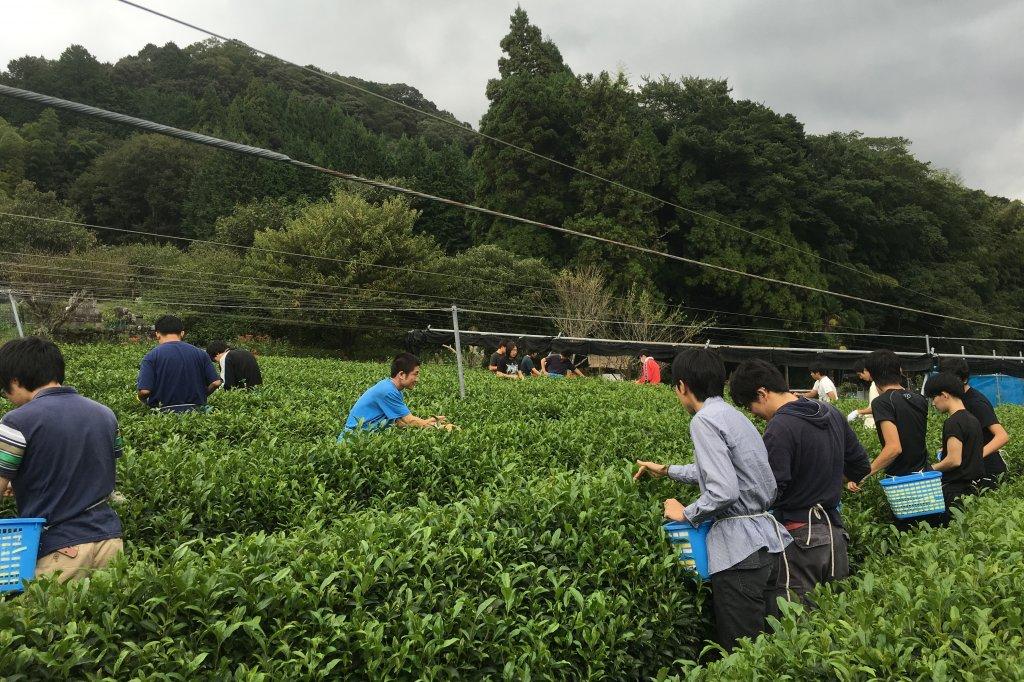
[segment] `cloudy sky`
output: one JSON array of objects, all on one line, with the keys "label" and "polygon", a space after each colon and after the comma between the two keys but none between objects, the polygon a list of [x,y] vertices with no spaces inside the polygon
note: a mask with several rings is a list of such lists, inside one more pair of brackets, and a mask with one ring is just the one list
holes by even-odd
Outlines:
[{"label": "cloudy sky", "polygon": [[[961,1],[719,1],[607,2],[603,0],[448,0],[422,1],[290,0],[281,2],[233,0],[139,0],[148,5],[291,60],[375,81],[409,83],[443,108],[476,125],[486,106],[484,83],[496,74],[500,40],[507,30],[508,16],[518,3],[557,45],[575,72],[623,69],[634,81],[645,75],[699,75],[729,79],[737,96],[762,102],[780,112],[792,112],[812,132],[859,130],[869,135],[900,135],[911,139],[916,156],[958,174],[968,186],[1024,200],[1024,1]],[[0,47],[0,65],[25,54],[57,57],[68,44],[80,43],[101,59],[109,62],[151,43],[191,43],[204,36],[112,0],[37,0],[4,3],[5,31]]]}]

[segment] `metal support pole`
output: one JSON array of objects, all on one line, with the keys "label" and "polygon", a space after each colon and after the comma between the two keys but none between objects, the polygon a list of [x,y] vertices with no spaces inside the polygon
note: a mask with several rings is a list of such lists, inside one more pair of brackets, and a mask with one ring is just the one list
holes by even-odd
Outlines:
[{"label": "metal support pole", "polygon": [[925,335],[926,355],[931,354],[930,338],[929,335]]},{"label": "metal support pole", "polygon": [[963,345],[961,345],[961,355],[964,356],[966,355],[965,350],[965,346]]},{"label": "metal support pole", "polygon": [[461,341],[458,322],[458,311],[457,306],[452,304],[452,315],[455,347],[459,385],[459,395],[460,399],[465,399],[465,381],[463,363],[463,359],[461,349]]},{"label": "metal support pole", "polygon": [[19,337],[24,338],[24,333],[22,323],[20,319],[17,302],[11,290],[8,290],[7,292],[16,326]]}]

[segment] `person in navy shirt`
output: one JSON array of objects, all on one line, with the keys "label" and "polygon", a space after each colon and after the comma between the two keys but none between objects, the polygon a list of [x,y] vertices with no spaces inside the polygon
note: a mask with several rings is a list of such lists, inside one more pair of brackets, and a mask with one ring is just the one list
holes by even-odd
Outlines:
[{"label": "person in navy shirt", "polygon": [[413,388],[418,381],[420,374],[420,359],[409,353],[402,353],[395,357],[391,365],[391,379],[383,379],[363,393],[350,410],[344,428],[337,441],[341,442],[347,434],[357,430],[372,431],[383,429],[393,424],[406,427],[454,429],[454,425],[450,424],[443,415],[424,419],[414,416],[405,403],[402,392]]},{"label": "person in navy shirt", "polygon": [[222,383],[210,358],[206,352],[182,340],[185,334],[183,321],[176,316],[166,315],[155,321],[155,332],[158,345],[143,357],[137,381],[138,399],[150,407],[163,411],[184,412],[202,409],[206,404],[208,395],[214,392]]},{"label": "person in navy shirt", "polygon": [[122,449],[116,417],[110,409],[77,393],[74,388],[63,386],[65,375],[64,357],[53,343],[35,336],[8,342],[0,350],[0,391],[16,408],[0,418],[0,489],[14,496],[19,518],[45,518],[34,575],[58,574],[61,581],[84,577],[95,569],[104,567],[123,550],[121,521],[108,502],[115,486],[115,463]]}]

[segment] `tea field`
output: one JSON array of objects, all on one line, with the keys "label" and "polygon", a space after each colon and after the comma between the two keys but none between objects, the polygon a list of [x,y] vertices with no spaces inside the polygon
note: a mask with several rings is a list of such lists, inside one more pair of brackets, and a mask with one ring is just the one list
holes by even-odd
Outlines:
[{"label": "tea field", "polygon": [[[117,411],[127,448],[118,470],[127,555],[86,583],[62,586],[41,580],[0,607],[0,673],[7,679],[607,679],[987,679],[1020,677],[1024,667],[1023,483],[973,501],[949,529],[916,531],[901,537],[879,520],[885,507],[877,484],[843,502],[851,528],[857,577],[818,593],[819,611],[789,607],[775,636],[759,638],[722,661],[710,662],[707,590],[680,570],[660,532],[661,500],[671,494],[689,500],[696,491],[664,480],[637,485],[630,479],[636,457],[681,463],[692,459],[686,416],[669,389],[593,380],[509,382],[471,371],[466,401],[456,399],[454,368],[428,364],[408,403],[417,415],[444,414],[463,428],[457,432],[392,430],[335,442],[342,418],[364,388],[387,374],[383,364],[275,357],[262,359],[266,385],[251,393],[216,393],[211,415],[150,414],[134,401],[134,379],[142,347],[67,347],[68,383]],[[1011,433],[1024,433],[1024,410],[1001,410]],[[871,453],[878,452],[874,435],[861,431]],[[1011,443],[1010,461],[1021,464],[1019,443]],[[940,426],[936,416],[930,436],[937,447]]]}]

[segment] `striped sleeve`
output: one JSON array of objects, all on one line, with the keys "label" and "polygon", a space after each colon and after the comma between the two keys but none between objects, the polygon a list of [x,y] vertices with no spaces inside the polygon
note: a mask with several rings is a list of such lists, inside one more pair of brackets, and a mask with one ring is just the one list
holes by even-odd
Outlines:
[{"label": "striped sleeve", "polygon": [[0,476],[10,479],[15,477],[19,469],[27,443],[23,433],[0,420]]}]

